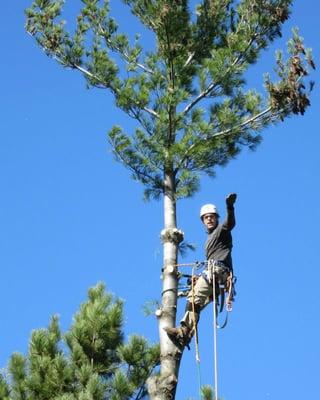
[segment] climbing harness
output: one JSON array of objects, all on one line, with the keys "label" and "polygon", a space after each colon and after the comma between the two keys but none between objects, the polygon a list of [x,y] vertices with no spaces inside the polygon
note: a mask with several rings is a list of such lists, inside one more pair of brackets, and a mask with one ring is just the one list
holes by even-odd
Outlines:
[{"label": "climbing harness", "polygon": [[[236,293],[235,288],[236,278],[233,274],[222,262],[214,260],[207,261],[197,261],[193,263],[189,263],[175,264],[175,267],[192,267],[192,275],[178,272],[178,277],[179,281],[186,278],[186,282],[178,286],[178,297],[187,297],[190,292],[192,292],[195,283],[200,276],[203,276],[210,285],[211,281],[214,272],[217,275],[216,284],[219,289],[215,291],[217,299],[214,303],[217,308],[217,315],[222,313],[225,309],[226,313],[224,321],[221,325],[218,322],[218,316],[217,319],[217,328],[222,329],[226,327],[228,320],[228,315],[232,310],[233,303]],[[195,270],[202,270],[201,274],[195,274]],[[213,295],[209,300],[213,301]]]}]

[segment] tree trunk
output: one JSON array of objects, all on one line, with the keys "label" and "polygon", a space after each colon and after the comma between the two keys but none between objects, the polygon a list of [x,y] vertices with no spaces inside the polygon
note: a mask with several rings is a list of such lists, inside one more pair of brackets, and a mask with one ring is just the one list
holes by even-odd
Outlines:
[{"label": "tree trunk", "polygon": [[165,185],[164,198],[164,228],[161,233],[161,237],[163,244],[163,258],[164,260],[162,274],[163,285],[162,300],[162,306],[156,313],[158,318],[159,328],[161,362],[160,367],[160,375],[150,378],[148,384],[148,389],[151,400],[170,400],[174,399],[178,380],[178,374],[182,353],[169,338],[163,328],[166,327],[174,327],[176,323],[177,301],[178,282],[177,269],[178,245],[183,239],[183,232],[177,229],[176,222],[175,180],[174,173],[166,173],[164,180]]}]

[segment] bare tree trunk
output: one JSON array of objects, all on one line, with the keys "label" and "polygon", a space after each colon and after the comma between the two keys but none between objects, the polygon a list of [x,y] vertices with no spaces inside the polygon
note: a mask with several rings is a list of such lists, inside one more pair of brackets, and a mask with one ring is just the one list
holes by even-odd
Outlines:
[{"label": "bare tree trunk", "polygon": [[162,301],[162,306],[157,312],[159,326],[160,348],[161,359],[160,370],[160,375],[149,379],[148,388],[150,399],[155,400],[170,400],[174,399],[178,380],[178,374],[182,353],[169,338],[163,328],[166,327],[174,327],[176,323],[178,281],[177,270],[178,245],[183,239],[183,232],[177,229],[176,222],[175,180],[174,173],[168,173],[165,175],[164,212],[164,228],[161,233],[161,237],[163,244],[163,255],[164,261],[162,275],[163,284]]}]

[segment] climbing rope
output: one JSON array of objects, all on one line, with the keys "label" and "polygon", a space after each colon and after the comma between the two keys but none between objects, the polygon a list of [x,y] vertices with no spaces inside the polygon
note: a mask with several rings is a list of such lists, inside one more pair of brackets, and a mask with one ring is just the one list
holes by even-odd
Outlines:
[{"label": "climbing rope", "polygon": [[[228,319],[228,315],[232,310],[232,303],[234,299],[235,293],[234,285],[236,280],[231,270],[225,283],[224,281],[220,288],[220,281],[215,268],[215,264],[213,260],[203,261],[199,262],[175,264],[174,267],[192,267],[192,272],[191,276],[186,274],[180,274],[180,277],[187,277],[191,279],[191,284],[192,306],[195,343],[195,355],[198,372],[199,394],[199,398],[202,399],[201,386],[200,356],[199,351],[199,340],[196,317],[195,316],[195,291],[194,287],[196,279],[195,271],[203,267],[208,267],[209,276],[212,277],[213,311],[213,330],[214,364],[214,400],[218,400],[218,362],[217,339],[217,329],[222,329],[226,326]],[[224,323],[221,325],[218,324],[218,312],[223,310],[225,303],[227,314]],[[216,288],[216,282],[219,286],[220,291],[218,294]],[[218,300],[220,294],[220,310],[218,310]],[[225,291],[227,295],[225,300]],[[188,286],[183,287],[187,288]]]},{"label": "climbing rope", "polygon": [[195,355],[197,367],[198,376],[198,380],[199,398],[201,400],[202,399],[201,386],[202,388],[201,378],[200,359],[199,348],[199,344],[198,331],[196,318],[195,313],[195,293],[194,289],[195,275],[195,267],[192,268],[191,283],[192,304],[193,322],[193,327],[195,334]]},{"label": "climbing rope", "polygon": [[208,261],[200,261],[202,262],[197,261],[196,262],[190,263],[181,263],[175,264],[172,266],[177,267],[195,267],[197,269],[208,264]]},{"label": "climbing rope", "polygon": [[197,323],[195,315],[195,301],[194,282],[195,275],[194,272],[194,266],[192,270],[191,282],[191,286],[192,302],[193,323],[193,328],[195,332],[195,340],[196,360],[198,364],[200,361],[199,349],[198,332]]}]

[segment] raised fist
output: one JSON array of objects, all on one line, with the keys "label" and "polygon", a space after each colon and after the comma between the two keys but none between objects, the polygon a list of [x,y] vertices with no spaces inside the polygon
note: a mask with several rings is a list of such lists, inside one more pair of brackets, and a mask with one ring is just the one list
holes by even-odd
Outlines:
[{"label": "raised fist", "polygon": [[236,200],[237,196],[237,194],[236,193],[232,193],[230,194],[226,197],[226,201],[227,207],[232,207],[234,204]]}]

